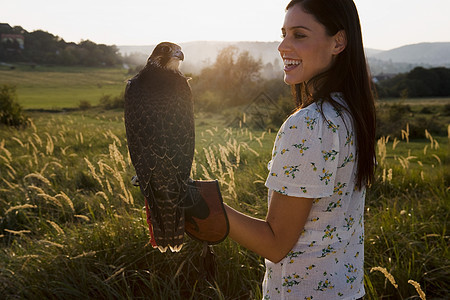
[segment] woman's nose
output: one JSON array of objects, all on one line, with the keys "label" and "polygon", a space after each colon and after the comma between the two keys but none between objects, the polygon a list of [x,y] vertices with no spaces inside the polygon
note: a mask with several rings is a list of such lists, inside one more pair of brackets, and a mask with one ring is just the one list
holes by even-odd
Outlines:
[{"label": "woman's nose", "polygon": [[290,49],[288,44],[287,39],[283,39],[280,43],[278,47],[278,50],[281,56],[283,56],[284,53],[289,52],[289,48]]}]

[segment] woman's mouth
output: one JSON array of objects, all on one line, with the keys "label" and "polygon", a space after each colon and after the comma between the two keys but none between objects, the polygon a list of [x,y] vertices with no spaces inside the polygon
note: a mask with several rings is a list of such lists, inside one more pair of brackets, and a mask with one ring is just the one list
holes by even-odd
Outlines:
[{"label": "woman's mouth", "polygon": [[284,65],[284,71],[287,72],[292,70],[299,66],[302,62],[301,60],[285,59],[283,59]]}]

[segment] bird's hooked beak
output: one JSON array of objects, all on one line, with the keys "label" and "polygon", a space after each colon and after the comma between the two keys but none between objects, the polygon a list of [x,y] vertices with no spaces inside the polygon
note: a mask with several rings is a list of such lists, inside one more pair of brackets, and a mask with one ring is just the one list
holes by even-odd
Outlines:
[{"label": "bird's hooked beak", "polygon": [[172,56],[177,58],[181,60],[182,61],[184,61],[184,53],[180,50],[176,50],[173,54]]}]

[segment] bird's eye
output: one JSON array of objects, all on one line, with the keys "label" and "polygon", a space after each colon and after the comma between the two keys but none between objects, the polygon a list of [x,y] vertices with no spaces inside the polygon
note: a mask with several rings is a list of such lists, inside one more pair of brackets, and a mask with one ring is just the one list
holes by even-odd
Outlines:
[{"label": "bird's eye", "polygon": [[162,50],[163,53],[169,53],[170,52],[170,48],[167,46],[163,46],[161,50]]}]

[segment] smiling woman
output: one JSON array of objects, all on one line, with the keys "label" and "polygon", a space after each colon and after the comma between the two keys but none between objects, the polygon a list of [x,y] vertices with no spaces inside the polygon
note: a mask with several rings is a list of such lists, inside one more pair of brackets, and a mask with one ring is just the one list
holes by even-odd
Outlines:
[{"label": "smiling woman", "polygon": [[268,166],[268,175],[265,184],[268,189],[268,210],[265,220],[257,219],[226,206],[230,227],[229,236],[238,243],[265,258],[266,268],[262,289],[264,299],[357,299],[364,296],[364,204],[367,184],[373,179],[375,156],[375,110],[362,42],[361,30],[357,10],[352,0],[293,0],[288,4],[282,31],[283,40],[278,48],[284,62],[285,82],[293,87],[297,110],[288,117],[278,132]]},{"label": "smiling woman", "polygon": [[331,66],[336,56],[345,49],[346,43],[345,31],[340,30],[334,35],[330,36],[323,25],[317,22],[314,16],[306,12],[299,6],[294,6],[286,12],[285,24],[282,29],[282,36],[283,40],[279,45],[278,49],[283,59],[285,66],[285,82],[288,84],[294,84],[300,82],[307,82],[312,78],[328,70]]}]

